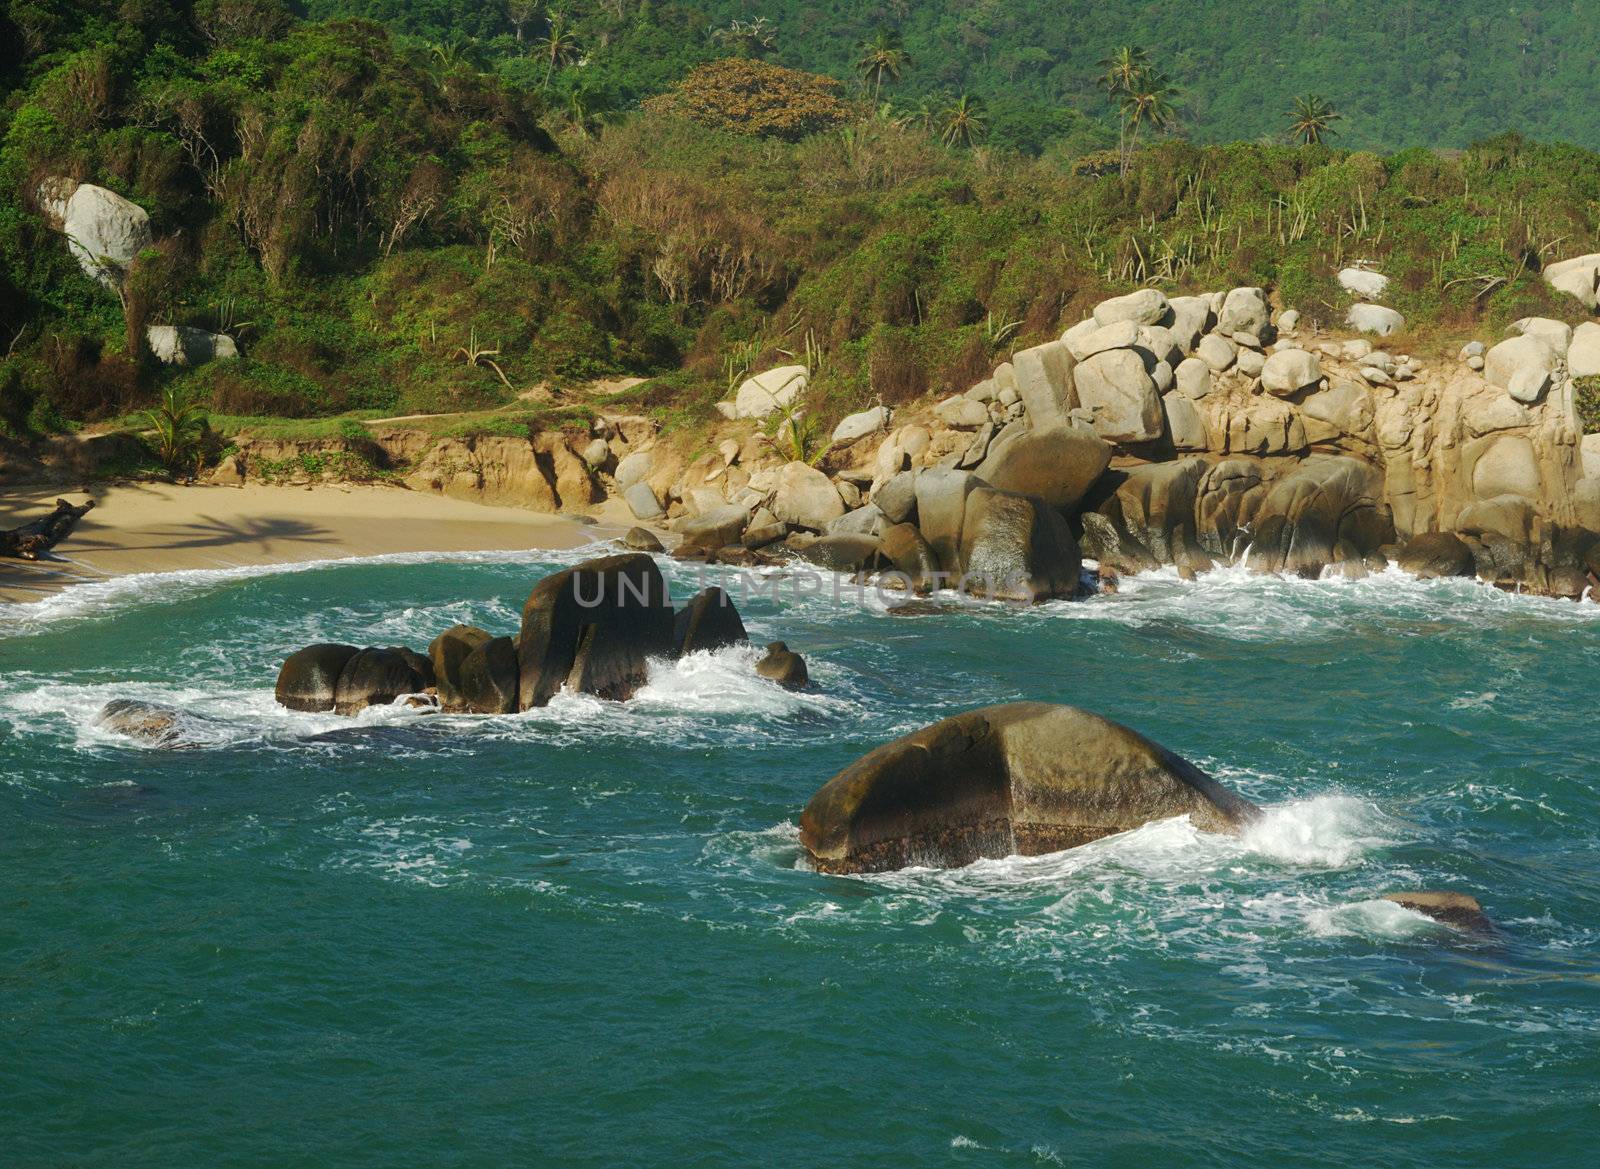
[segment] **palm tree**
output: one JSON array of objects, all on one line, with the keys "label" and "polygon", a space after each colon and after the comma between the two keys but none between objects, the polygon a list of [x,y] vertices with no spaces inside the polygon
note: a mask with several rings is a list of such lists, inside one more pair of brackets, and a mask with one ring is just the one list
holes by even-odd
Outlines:
[{"label": "palm tree", "polygon": [[195,469],[201,454],[208,423],[206,411],[189,391],[175,384],[167,386],[158,405],[144,412],[143,423],[154,432],[152,445],[157,459],[172,474]]},{"label": "palm tree", "polygon": [[881,28],[870,38],[857,45],[861,55],[855,65],[865,81],[873,87],[874,101],[878,99],[885,80],[898,81],[902,71],[911,61],[909,53],[905,50],[900,34],[896,31]]},{"label": "palm tree", "polygon": [[967,94],[962,94],[938,114],[941,126],[941,141],[948,146],[961,145],[971,147],[984,133],[987,121],[981,99]]},{"label": "palm tree", "polygon": [[1144,49],[1131,46],[1123,46],[1098,63],[1104,71],[1101,78],[1101,84],[1111,99],[1132,89],[1134,80],[1150,69],[1148,54]]},{"label": "palm tree", "polygon": [[1123,123],[1126,130],[1122,160],[1122,173],[1126,173],[1127,165],[1136,146],[1140,130],[1144,126],[1157,130],[1170,128],[1176,122],[1176,105],[1178,91],[1165,74],[1157,70],[1146,70],[1133,78],[1130,88],[1122,94],[1120,104]]},{"label": "palm tree", "polygon": [[577,35],[572,29],[565,14],[559,11],[550,13],[548,28],[545,35],[535,43],[538,56],[546,61],[547,68],[544,84],[547,89],[554,71],[577,60],[579,55],[579,43]]},{"label": "palm tree", "polygon": [[1338,131],[1332,128],[1332,123],[1342,119],[1342,115],[1329,103],[1319,95],[1308,94],[1294,98],[1292,109],[1286,115],[1290,120],[1289,134],[1305,145],[1317,145],[1322,143],[1325,136],[1337,135]]}]

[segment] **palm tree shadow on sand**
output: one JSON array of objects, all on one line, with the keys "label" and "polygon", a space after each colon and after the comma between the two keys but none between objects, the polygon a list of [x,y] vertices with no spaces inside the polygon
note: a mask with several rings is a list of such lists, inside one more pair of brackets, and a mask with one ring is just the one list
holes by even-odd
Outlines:
[{"label": "palm tree shadow on sand", "polygon": [[147,542],[135,544],[124,539],[98,538],[93,530],[76,535],[72,543],[82,550],[102,549],[143,550],[237,546],[253,546],[265,552],[275,543],[332,542],[332,530],[302,519],[290,517],[253,517],[237,520],[227,520],[201,515],[190,522],[165,528],[150,529],[141,533],[148,538]]}]

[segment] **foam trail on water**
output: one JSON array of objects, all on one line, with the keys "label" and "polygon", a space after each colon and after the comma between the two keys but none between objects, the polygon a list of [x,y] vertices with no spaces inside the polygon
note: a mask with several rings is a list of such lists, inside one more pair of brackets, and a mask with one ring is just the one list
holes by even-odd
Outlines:
[{"label": "foam trail on water", "polygon": [[71,585],[35,601],[0,604],[0,636],[19,636],[36,633],[65,620],[111,615],[116,610],[144,603],[176,603],[229,583],[266,577],[362,566],[436,564],[524,564],[548,573],[614,549],[608,541],[596,541],[578,548],[451,552],[408,552],[207,569],[187,569],[156,573],[134,573]]}]

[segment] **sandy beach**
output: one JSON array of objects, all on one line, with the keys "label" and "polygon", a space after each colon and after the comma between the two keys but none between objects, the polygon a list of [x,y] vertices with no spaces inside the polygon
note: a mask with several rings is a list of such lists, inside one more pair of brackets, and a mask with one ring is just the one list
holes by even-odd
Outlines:
[{"label": "sandy beach", "polygon": [[[36,563],[0,557],[0,602],[28,601],[75,583],[128,574],[257,565],[403,552],[556,549],[580,546],[612,532],[612,526],[512,508],[489,506],[389,487],[331,486],[300,488],[257,485],[235,487],[132,482],[94,491],[97,505],[50,557]],[[85,493],[30,489],[0,496],[0,528],[11,528],[48,512],[59,497],[81,504]]]}]

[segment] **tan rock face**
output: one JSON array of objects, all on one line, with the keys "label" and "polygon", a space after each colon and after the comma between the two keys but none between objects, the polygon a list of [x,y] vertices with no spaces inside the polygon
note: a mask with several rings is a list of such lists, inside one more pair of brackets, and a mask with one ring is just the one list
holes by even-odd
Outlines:
[{"label": "tan rock face", "polygon": [[977,476],[996,488],[1044,498],[1052,506],[1069,510],[1075,507],[1109,464],[1113,448],[1108,443],[1084,431],[1063,427],[1018,430],[995,442],[983,463],[976,468]]},{"label": "tan rock face", "polygon": [[823,530],[829,522],[844,515],[846,508],[838,490],[822,471],[805,463],[789,462],[779,472],[771,509],[778,520],[795,526],[817,531]]},{"label": "tan rock face", "polygon": [[[1009,373],[1029,417],[1037,426],[1065,423],[1071,410],[1079,404],[1074,389],[1074,358],[1067,346],[1059,340],[1015,353]],[[1002,366],[996,370],[995,379],[998,387],[1005,388],[1005,382],[1000,372],[1008,367]]]},{"label": "tan rock face", "polygon": [[1075,382],[1079,404],[1093,411],[1093,427],[1096,434],[1109,441],[1121,443],[1150,441],[1160,436],[1163,428],[1163,416],[1155,382],[1140,354],[1130,348],[1102,352],[1080,364],[1075,371]]}]

